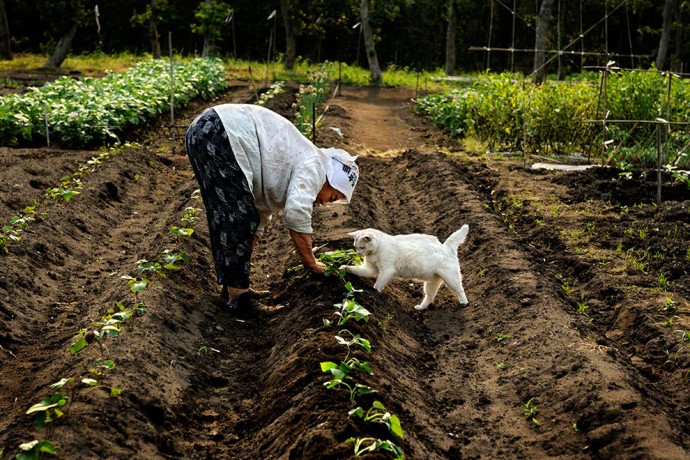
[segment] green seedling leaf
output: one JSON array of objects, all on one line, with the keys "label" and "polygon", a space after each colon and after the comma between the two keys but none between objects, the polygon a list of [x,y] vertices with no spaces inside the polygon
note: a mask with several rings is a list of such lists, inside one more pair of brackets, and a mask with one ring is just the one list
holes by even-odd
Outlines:
[{"label": "green seedling leaf", "polygon": [[59,448],[53,446],[49,441],[45,440],[39,441],[38,439],[27,443],[20,444],[19,449],[22,451],[16,455],[16,460],[38,460],[44,454],[53,455],[57,455]]},{"label": "green seedling leaf", "polygon": [[57,393],[50,397],[44,398],[41,402],[32,406],[28,409],[26,413],[27,415],[38,412],[45,411],[53,408],[58,407],[64,406],[69,399],[64,393]]},{"label": "green seedling leaf", "polygon": [[322,372],[329,372],[333,369],[337,369],[338,367],[337,363],[331,362],[321,362],[320,365]]},{"label": "green seedling leaf", "polygon": [[128,282],[129,287],[130,285],[130,290],[135,293],[139,293],[145,291],[150,283],[147,279],[133,279]]},{"label": "green seedling leaf", "polygon": [[348,414],[349,417],[363,418],[364,414],[364,412],[362,408],[358,406],[358,407],[349,411]]},{"label": "green seedling leaf", "polygon": [[81,350],[87,346],[88,344],[85,338],[82,336],[75,342],[71,344],[70,349],[69,349],[71,354],[76,354]]},{"label": "green seedling leaf", "polygon": [[93,387],[98,386],[99,382],[97,380],[89,378],[84,378],[80,381],[83,383],[88,386]]},{"label": "green seedling leaf", "polygon": [[123,391],[119,388],[117,387],[113,387],[111,388],[110,397],[113,398],[118,397],[122,392]]},{"label": "green seedling leaf", "polygon": [[194,230],[190,228],[185,228],[174,226],[173,226],[170,231],[171,234],[180,238],[184,238],[189,237],[193,234]]},{"label": "green seedling leaf", "polygon": [[70,383],[75,379],[71,378],[64,378],[59,381],[52,384],[51,384],[49,388],[53,390],[58,390],[62,388],[66,385]]}]

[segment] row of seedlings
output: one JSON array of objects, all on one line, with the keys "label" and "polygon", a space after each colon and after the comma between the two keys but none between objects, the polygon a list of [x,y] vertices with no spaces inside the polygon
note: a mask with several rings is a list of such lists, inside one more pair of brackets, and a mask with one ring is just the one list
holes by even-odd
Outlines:
[{"label": "row of seedlings", "polygon": [[[355,294],[362,291],[354,288],[351,283],[345,279],[345,271],[338,268],[344,265],[361,264],[361,257],[353,250],[338,250],[320,254],[317,259],[326,266],[328,275],[337,275],[342,282],[345,290],[345,296],[341,302],[335,305],[334,319],[324,318],[324,326],[334,326],[337,330],[335,337],[336,342],[345,348],[344,355],[340,362],[328,361],[320,363],[321,371],[329,375],[329,379],[324,384],[325,388],[346,390],[350,401],[354,401],[360,396],[372,395],[379,392],[370,386],[357,382],[356,373],[374,374],[369,362],[361,360],[354,355],[357,349],[371,354],[372,346],[370,341],[358,333],[354,333],[345,327],[347,323],[367,323],[372,313],[355,300]],[[348,412],[349,417],[360,419],[367,424],[383,424],[393,439],[403,439],[404,433],[399,419],[395,414],[391,414],[379,400],[374,400],[369,408],[358,406]],[[373,437],[352,437],[345,442],[354,443],[354,451],[356,455],[379,451],[391,453],[396,460],[404,459],[404,451],[392,440]]]},{"label": "row of seedlings", "polygon": [[[110,373],[115,369],[116,365],[110,354],[107,343],[120,336],[124,324],[134,318],[146,314],[148,306],[139,297],[152,283],[144,275],[154,273],[164,277],[166,272],[175,272],[182,269],[182,264],[190,262],[187,254],[177,248],[194,233],[193,225],[200,219],[196,216],[201,209],[194,207],[187,207],[182,218],[183,226],[173,226],[169,231],[175,238],[176,248],[163,250],[156,262],[143,259],[136,260],[136,276],[121,276],[126,281],[133,298],[130,302],[116,302],[114,308],[110,308],[100,319],[91,323],[90,327],[80,329],[70,346],[69,350],[72,355],[76,355],[93,343],[98,344],[98,355],[85,375],[62,378],[49,386],[49,395],[26,410],[26,415],[34,415],[36,426],[45,431],[42,438],[20,444],[16,459],[21,460],[31,460],[41,458],[46,455],[57,455],[60,449],[53,441],[57,422],[68,414],[73,403],[83,393],[90,392],[98,388],[107,389],[110,398],[118,397],[124,391],[119,387],[108,383]],[[200,200],[199,190],[193,193],[192,198]]]}]

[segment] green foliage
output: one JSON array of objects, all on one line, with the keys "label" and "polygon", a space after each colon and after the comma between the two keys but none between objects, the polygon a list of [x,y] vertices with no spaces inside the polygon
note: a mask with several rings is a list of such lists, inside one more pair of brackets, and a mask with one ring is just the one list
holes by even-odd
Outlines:
[{"label": "green foliage", "polygon": [[401,460],[405,458],[403,451],[395,444],[388,440],[383,440],[372,438],[349,438],[345,442],[355,444],[355,455],[359,456],[368,453],[379,451],[386,451],[392,453],[396,460]]},{"label": "green foliage", "polygon": [[[541,85],[534,85],[515,74],[486,74],[476,79],[469,88],[429,95],[417,101],[415,110],[431,117],[434,123],[446,129],[451,135],[463,138],[472,137],[488,143],[490,148],[539,153],[601,152],[599,146],[606,142],[608,148],[606,160],[618,163],[627,161],[634,164],[651,165],[656,161],[656,124],[629,125],[608,124],[604,140],[600,125],[586,121],[605,117],[610,120],[641,120],[654,121],[660,118],[667,118],[668,76],[652,71],[613,71],[608,75],[605,107],[599,96],[599,81],[592,76],[566,83],[547,82]],[[679,129],[672,129],[666,149],[671,154],[668,169],[678,181],[687,181],[688,158],[683,152],[690,141],[690,133]],[[673,77],[671,89],[670,120],[687,120],[690,116],[690,83]]]},{"label": "green foliage", "polygon": [[350,410],[348,414],[352,417],[360,418],[366,422],[379,423],[386,425],[391,434],[400,438],[404,438],[404,433],[401,426],[399,418],[395,415],[388,412],[382,403],[378,401],[374,401],[372,406],[365,414],[361,407]]},{"label": "green foliage", "polygon": [[315,124],[318,129],[319,123],[314,118],[318,106],[325,98],[328,91],[328,78],[325,71],[321,70],[309,74],[310,83],[307,85],[301,85],[297,97],[296,109],[297,108],[294,122],[295,126],[306,136],[313,136],[312,127]]},{"label": "green foliage", "polygon": [[[78,79],[63,77],[25,94],[8,95],[0,99],[0,143],[7,145],[17,144],[21,141],[35,142],[45,137],[46,118],[49,125],[50,138],[70,147],[79,147],[95,143],[118,139],[117,132],[150,121],[170,108],[170,85],[169,64],[161,60],[139,62],[130,70],[122,74],[110,73],[102,78],[89,77]],[[174,63],[175,75],[174,104],[183,106],[195,97],[209,98],[226,87],[225,72],[219,60],[207,58],[191,60],[189,64]],[[63,194],[58,188],[54,194]]]},{"label": "green foliage", "polygon": [[55,456],[58,454],[59,448],[52,445],[50,441],[46,440],[33,440],[33,441],[21,444],[19,447],[20,452],[16,456],[16,460],[39,460],[44,454]]},{"label": "green foliage", "polygon": [[232,10],[231,6],[224,2],[216,0],[210,0],[209,2],[201,1],[195,12],[195,17],[198,22],[191,25],[191,30],[196,34],[217,38],[221,36],[222,30],[226,19]]}]

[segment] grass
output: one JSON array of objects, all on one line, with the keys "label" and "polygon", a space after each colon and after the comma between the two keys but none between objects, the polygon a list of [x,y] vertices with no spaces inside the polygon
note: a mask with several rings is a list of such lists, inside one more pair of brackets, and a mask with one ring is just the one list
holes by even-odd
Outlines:
[{"label": "grass", "polygon": [[[278,81],[291,81],[301,83],[308,83],[310,74],[325,66],[330,82],[336,82],[340,76],[344,85],[368,86],[369,70],[364,68],[343,63],[339,66],[338,62],[311,63],[299,59],[292,70],[286,70],[282,62],[271,62],[268,68],[268,84]],[[456,88],[474,80],[475,76],[469,75],[460,80],[446,80],[443,70],[417,72],[413,69],[392,67],[383,70],[384,87],[398,87],[427,92],[440,92]],[[68,56],[59,69],[63,72],[84,75],[99,75],[106,71],[124,72],[140,61],[152,59],[149,53],[142,54],[122,53],[115,55],[100,53],[85,54]],[[223,63],[226,67],[231,78],[243,80],[252,80],[260,87],[266,78],[266,62],[242,60],[223,57]],[[44,65],[48,58],[48,55],[19,53],[14,55],[12,61],[0,61],[0,74],[27,71],[45,71]],[[196,56],[174,55],[175,61],[187,62]]]}]

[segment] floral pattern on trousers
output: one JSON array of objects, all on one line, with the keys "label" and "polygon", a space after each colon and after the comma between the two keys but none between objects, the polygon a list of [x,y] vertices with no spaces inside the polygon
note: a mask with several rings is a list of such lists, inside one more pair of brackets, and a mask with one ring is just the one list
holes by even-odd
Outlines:
[{"label": "floral pattern on trousers", "polygon": [[187,131],[185,142],[188,155],[197,180],[205,207],[209,228],[210,242],[218,283],[237,288],[249,288],[250,264],[252,249],[252,241],[259,225],[259,214],[246,177],[237,162],[230,145],[227,134],[220,119],[214,110],[209,108],[196,118]]}]

